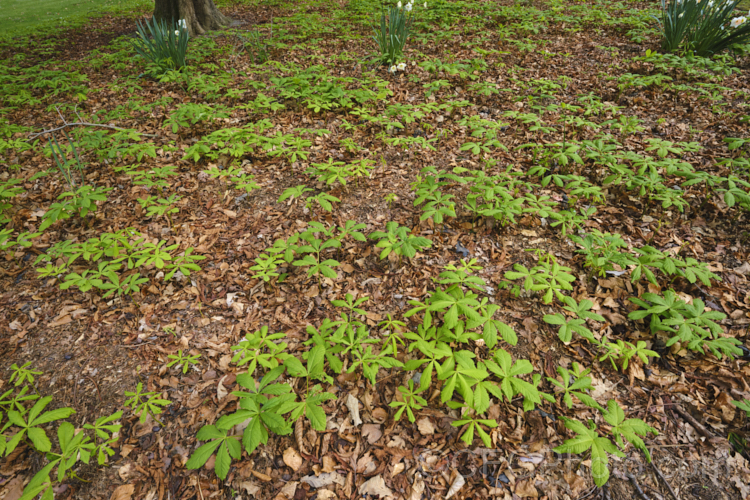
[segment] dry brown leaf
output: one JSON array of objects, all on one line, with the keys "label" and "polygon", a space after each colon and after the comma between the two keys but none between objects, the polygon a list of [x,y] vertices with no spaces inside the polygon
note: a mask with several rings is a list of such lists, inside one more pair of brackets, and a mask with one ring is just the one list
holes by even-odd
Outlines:
[{"label": "dry brown leaf", "polygon": [[381,498],[393,496],[393,492],[385,485],[385,482],[381,475],[377,475],[364,482],[359,488],[360,495],[376,495]]},{"label": "dry brown leaf", "polygon": [[348,394],[347,397],[346,404],[350,412],[352,420],[352,424],[356,427],[362,424],[359,411],[359,401],[352,394]]},{"label": "dry brown leaf", "polygon": [[399,462],[393,466],[391,474],[391,477],[394,477],[403,472],[405,468],[405,464],[401,462]]},{"label": "dry brown leaf", "polygon": [[300,483],[297,481],[292,481],[287,483],[282,487],[281,492],[283,494],[288,498],[294,498],[296,493],[297,485]]},{"label": "dry brown leaf", "polygon": [[122,481],[126,481],[131,478],[136,472],[134,464],[130,462],[119,468],[118,473],[119,476]]},{"label": "dry brown leaf", "polygon": [[354,272],[354,267],[350,264],[345,263],[340,266],[340,267],[345,273],[349,274],[353,272]]},{"label": "dry brown leaf", "polygon": [[328,455],[327,455],[322,458],[323,464],[322,471],[327,473],[334,472],[336,468],[336,460],[332,457]]},{"label": "dry brown leaf", "polygon": [[240,483],[240,489],[244,489],[247,495],[254,496],[260,491],[260,487],[252,481],[244,481]]},{"label": "dry brown leaf", "polygon": [[738,476],[732,476],[730,479],[738,490],[739,490],[742,497],[744,500],[750,499],[750,487],[746,482],[746,481],[742,479]]},{"label": "dry brown leaf", "polygon": [[633,379],[637,379],[643,381],[645,380],[645,374],[643,368],[639,363],[631,362],[628,367],[628,372],[631,380],[629,385],[633,386]]},{"label": "dry brown leaf", "polygon": [[229,370],[229,367],[232,357],[231,353],[226,355],[222,356],[219,361],[219,366],[221,370],[225,372]]},{"label": "dry brown leaf", "polygon": [[320,500],[334,500],[338,499],[337,495],[332,491],[325,489],[321,489],[317,491],[317,499]]},{"label": "dry brown leaf", "polygon": [[591,396],[599,402],[606,405],[607,400],[609,399],[612,392],[615,388],[615,384],[610,382],[605,379],[599,379],[595,377],[592,377],[592,384],[593,390]]},{"label": "dry brown leaf", "polygon": [[134,484],[128,484],[120,486],[114,490],[109,500],[130,500],[134,492]]},{"label": "dry brown leaf", "polygon": [[377,466],[377,462],[373,458],[369,452],[358,459],[356,466],[356,470],[358,474],[368,475],[372,473],[376,470]]},{"label": "dry brown leaf", "polygon": [[459,473],[457,474],[445,496],[445,500],[448,500],[459,492],[459,491],[465,484],[465,480],[463,476]]},{"label": "dry brown leaf", "polygon": [[3,500],[18,500],[22,495],[24,487],[24,479],[17,476],[10,481],[0,493],[0,495],[4,494]]},{"label": "dry brown leaf", "polygon": [[306,449],[304,446],[304,424],[302,418],[296,420],[294,433],[296,442],[301,453],[307,453]]},{"label": "dry brown leaf", "polygon": [[665,371],[658,373],[654,370],[648,380],[662,387],[669,387],[674,385],[679,379],[679,377],[671,372]]},{"label": "dry brown leaf", "polygon": [[317,489],[331,484],[335,484],[344,485],[345,479],[341,474],[333,472],[335,473],[325,473],[318,476],[313,475],[302,477],[300,481],[310,485],[312,487]]},{"label": "dry brown leaf", "polygon": [[272,477],[268,475],[258,471],[254,470],[250,470],[251,474],[253,475],[257,478],[265,482],[269,482],[272,481]]},{"label": "dry brown leaf", "polygon": [[397,435],[394,435],[389,442],[388,441],[387,447],[391,448],[406,449],[406,443],[402,437]]},{"label": "dry brown leaf", "polygon": [[571,498],[578,498],[581,492],[586,488],[586,484],[584,479],[580,476],[571,471],[567,471],[563,476],[565,480],[570,488]]},{"label": "dry brown leaf", "polygon": [[533,479],[526,479],[519,481],[516,485],[514,492],[517,496],[522,497],[527,497],[538,498],[538,492],[535,487]]},{"label": "dry brown leaf", "polygon": [[733,398],[731,398],[726,392],[721,392],[716,399],[715,406],[720,412],[721,418],[725,423],[729,423],[733,421],[735,417],[736,411],[736,407],[732,403]]},{"label": "dry brown leaf", "polygon": [[539,325],[536,323],[532,317],[527,317],[522,322],[526,330],[529,334],[532,334],[539,330]]},{"label": "dry brown leaf", "polygon": [[377,407],[372,410],[372,416],[374,421],[378,423],[383,423],[388,417],[388,413],[385,409],[378,407]]},{"label": "dry brown leaf", "polygon": [[411,487],[411,491],[408,500],[421,500],[423,493],[425,489],[425,484],[421,477],[420,473],[416,473],[415,477],[414,482]]},{"label": "dry brown leaf", "polygon": [[53,328],[59,326],[65,325],[72,322],[72,319],[70,315],[65,315],[63,316],[55,319],[49,323],[47,325],[48,328]]},{"label": "dry brown leaf", "polygon": [[290,447],[284,451],[283,456],[283,460],[285,464],[291,468],[296,472],[302,466],[303,460],[297,451],[294,448]]},{"label": "dry brown leaf", "polygon": [[364,424],[362,427],[362,436],[367,438],[369,444],[375,444],[382,436],[381,426],[377,424]]},{"label": "dry brown leaf", "polygon": [[420,433],[423,435],[431,435],[435,433],[435,428],[431,420],[427,417],[423,417],[417,421],[417,425]]},{"label": "dry brown leaf", "polygon": [[228,390],[224,387],[223,382],[229,375],[225,375],[218,383],[217,388],[217,400],[220,401],[224,399],[228,394]]}]

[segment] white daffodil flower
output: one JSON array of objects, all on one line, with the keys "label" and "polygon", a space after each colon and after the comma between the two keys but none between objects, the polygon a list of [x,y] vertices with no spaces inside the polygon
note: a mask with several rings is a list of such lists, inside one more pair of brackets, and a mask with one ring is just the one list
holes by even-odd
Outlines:
[{"label": "white daffodil flower", "polygon": [[179,36],[180,32],[180,30],[175,30],[175,36]]},{"label": "white daffodil flower", "polygon": [[736,28],[743,24],[747,20],[745,16],[741,16],[731,20],[730,26],[733,28]]},{"label": "white daffodil flower", "polygon": [[408,12],[410,12],[412,9],[412,5],[413,4],[409,3],[405,6],[405,10]]},{"label": "white daffodil flower", "polygon": [[397,69],[400,71],[404,71],[406,68],[406,63],[402,62],[397,65]]},{"label": "white daffodil flower", "polygon": [[180,21],[179,19],[178,26],[181,28],[187,30],[187,26],[186,21],[185,19],[181,19]]},{"label": "white daffodil flower", "polygon": [[396,65],[392,65],[389,69],[389,72],[394,73],[396,72],[398,68],[397,67]]},{"label": "white daffodil flower", "polygon": [[397,8],[400,9],[402,8],[402,2],[399,0],[397,4]]},{"label": "white daffodil flower", "polygon": [[424,3],[424,8],[427,9],[428,7],[427,6],[427,2]]}]

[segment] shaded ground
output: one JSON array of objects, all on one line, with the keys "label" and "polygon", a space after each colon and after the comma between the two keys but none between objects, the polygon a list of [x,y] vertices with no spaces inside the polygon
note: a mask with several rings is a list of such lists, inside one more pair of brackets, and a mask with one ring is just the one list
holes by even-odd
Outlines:
[{"label": "shaded ground", "polygon": [[[595,324],[597,334],[632,341],[651,338],[646,326],[626,319],[633,307],[627,298],[661,288],[616,276],[598,277],[585,268],[576,247],[540,218],[527,215],[504,227],[461,210],[443,226],[421,218],[411,185],[425,166],[481,168],[481,158],[459,149],[471,135],[458,121],[471,114],[509,123],[498,139],[509,151],[494,148],[486,157],[497,160],[497,172],[511,165],[525,173],[537,163],[517,146],[536,140],[546,143],[564,140],[560,125],[542,136],[503,116],[505,110],[532,111],[527,98],[536,94],[535,81],[565,82],[544,104],[569,102],[590,93],[640,119],[641,132],[619,135],[622,150],[643,152],[647,138],[700,143],[704,150],[680,156],[694,166],[721,173],[716,161],[729,156],[724,137],[747,137],[747,125],[739,121],[748,91],[748,56],[736,59],[737,72],[722,76],[719,103],[689,89],[646,87],[619,91],[612,75],[656,73],[652,64],[631,59],[659,46],[653,36],[635,44],[622,27],[585,21],[568,32],[570,20],[533,20],[510,36],[496,30],[521,21],[497,15],[465,34],[437,30],[409,45],[407,72],[390,74],[380,66],[374,71],[393,93],[388,105],[469,100],[469,106],[436,111],[396,132],[370,123],[350,132],[344,124],[358,118],[342,108],[317,113],[292,99],[274,114],[239,108],[262,92],[273,96],[271,78],[288,72],[253,66],[237,35],[211,33],[215,45],[201,51],[201,72],[222,76],[210,63],[227,67],[231,78],[218,97],[134,76],[144,68],[82,67],[94,92],[77,110],[102,117],[137,98],[152,104],[167,94],[175,101],[129,112],[116,125],[155,134],[156,157],[143,160],[151,168],[176,164],[179,173],[168,189],[182,197],[172,218],[146,218],[136,199],[151,192],[114,168],[137,162],[128,156],[102,161],[88,153],[87,181],[115,188],[89,225],[75,218],[57,224],[32,247],[7,255],[0,267],[0,347],[5,364],[30,362],[41,372],[35,387],[54,398],[55,407],[73,406],[76,427],[117,410],[139,381],[174,402],[160,417],[163,426],[149,418],[143,425],[128,411],[111,468],[83,467],[77,474],[88,482],[68,481],[56,498],[108,498],[121,483],[134,485],[133,498],[231,498],[233,491],[245,498],[359,498],[358,487],[379,475],[396,498],[444,498],[459,472],[468,483],[452,498],[583,497],[594,495],[586,456],[560,457],[548,450],[568,436],[559,417],[594,418],[595,412],[581,405],[569,410],[559,403],[524,413],[520,400],[493,402],[487,414],[500,424],[491,434],[496,454],[483,472],[480,440],[466,447],[452,423],[459,415],[441,403],[438,382],[425,396],[430,405],[418,414],[418,423],[394,422],[390,402],[413,374],[381,368],[375,388],[360,373],[338,374],[326,390],[337,396],[324,407],[329,422],[326,432],[315,432],[306,421],[300,436],[277,436],[234,465],[225,483],[210,470],[189,471],[182,467],[194,448],[197,429],[234,409],[237,367],[230,363],[233,345],[263,325],[284,333],[290,354],[305,351],[306,327],[339,315],[330,302],[350,294],[369,297],[365,322],[373,330],[389,313],[402,320],[410,299],[425,300],[443,266],[462,257],[462,247],[485,268],[478,274],[497,291],[490,298],[502,307],[495,316],[518,332],[518,345],[500,344],[517,359],[529,359],[537,372],[553,378],[557,367],[579,362],[594,368],[594,397],[603,403],[614,397],[631,417],[642,418],[660,431],[646,440],[658,468],[681,498],[741,498],[747,495],[748,463],[727,444],[730,433],[747,438],[747,417],[726,402],[750,396],[748,359],[726,360],[651,344],[663,356],[644,366],[636,360],[625,374],[598,360],[595,348],[580,339],[564,345],[542,317],[555,311],[536,297],[516,297],[499,287],[514,264],[535,265],[531,248],[551,252],[576,275],[574,296],[592,300],[607,322]],[[632,246],[653,245],[707,262],[722,279],[710,288],[678,279],[661,283],[728,315],[721,326],[748,345],[747,215],[717,198],[704,203],[702,192],[686,190],[687,208],[666,210],[631,191],[615,186],[585,226],[623,234]],[[141,272],[150,278],[137,295],[103,299],[101,294],[59,290],[56,278],[36,278],[32,261],[58,239],[80,240],[132,226],[150,238],[192,247],[207,258],[194,275],[165,283],[153,268]],[[311,220],[340,225],[350,219],[367,225],[367,234],[393,220],[432,240],[433,246],[410,260],[380,259],[372,243],[348,241],[334,256],[342,263],[335,279],[325,278],[322,287],[291,265],[286,282],[269,284],[250,278],[253,260],[277,239],[288,237]],[[366,26],[351,28],[362,37],[342,39],[325,28],[342,24],[334,9],[356,9],[351,5],[290,8],[236,6],[228,15],[269,35],[271,18],[289,46],[271,48],[271,60],[285,64],[325,64],[334,77],[364,78],[367,67],[337,56],[348,53],[360,58],[373,50]],[[308,159],[294,161],[256,151],[237,162],[262,188],[244,197],[224,180],[210,178],[203,170],[228,164],[230,158],[183,160],[181,152],[216,129],[266,118],[283,134],[299,127],[329,130],[325,136],[301,133],[312,142]],[[65,188],[59,177],[31,178],[40,168],[53,168],[50,159],[35,151],[6,153],[2,175],[23,177],[27,195],[14,200],[13,229],[38,226],[39,214]],[[276,202],[285,189],[302,183],[320,191],[326,186],[304,173],[312,163],[365,158],[378,162],[369,177],[327,190],[340,199],[332,213],[307,209],[303,201]],[[462,43],[484,37],[474,48],[501,50],[484,56],[488,65],[479,78],[507,91],[485,97],[469,89],[470,79],[445,72],[431,73],[411,63],[433,58],[465,61],[478,56]],[[670,491],[632,446],[626,459],[615,462],[609,492],[612,498],[633,498],[636,490],[626,474],[632,473],[646,494],[669,499]],[[114,18],[101,18],[96,34],[69,32],[52,53],[56,59],[87,61],[88,53],[135,28]],[[163,122],[180,103],[201,102],[234,106],[230,118],[171,130]],[[73,102],[65,96],[5,114],[8,121],[38,130],[55,124],[53,102]],[[0,472],[8,483],[26,468],[41,468],[37,455],[26,448],[8,458]],[[200,365],[185,375],[165,365],[178,348],[202,354]],[[437,152],[385,144],[384,137],[437,137]],[[319,490],[297,481],[321,473],[335,473],[340,481]],[[606,176],[588,161],[574,170],[599,185]],[[352,426],[346,396],[357,397],[364,426]],[[551,184],[538,190],[561,204],[572,194]],[[565,137],[581,141],[598,136],[591,127],[580,127]],[[282,457],[291,447],[305,459],[295,470]],[[478,357],[487,357],[487,346],[474,341],[466,344]],[[47,58],[29,46],[25,67]],[[447,82],[429,97],[422,85],[437,81]],[[694,82],[678,69],[670,73],[677,83]],[[351,137],[362,150],[350,153],[342,144]],[[226,88],[243,88],[240,99],[223,95]],[[699,423],[697,427],[671,407],[675,404]],[[467,189],[454,184],[448,188],[459,198]],[[547,5],[532,4],[544,14]]]}]

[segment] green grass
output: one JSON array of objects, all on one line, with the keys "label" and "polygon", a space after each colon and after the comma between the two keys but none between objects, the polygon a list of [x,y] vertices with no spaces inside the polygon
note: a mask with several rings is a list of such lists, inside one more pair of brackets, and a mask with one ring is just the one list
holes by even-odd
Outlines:
[{"label": "green grass", "polygon": [[147,10],[152,9],[152,2],[146,0],[3,0],[0,10],[0,38],[11,37],[26,34],[37,31],[46,31],[61,27],[69,28],[82,24],[89,18],[107,11],[129,12]]}]

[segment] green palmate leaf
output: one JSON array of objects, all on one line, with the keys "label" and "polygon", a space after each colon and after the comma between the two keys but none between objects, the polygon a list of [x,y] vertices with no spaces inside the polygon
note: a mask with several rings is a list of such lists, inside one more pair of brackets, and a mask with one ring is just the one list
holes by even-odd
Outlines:
[{"label": "green palmate leaf", "polygon": [[618,445],[624,446],[623,438],[629,442],[634,446],[644,452],[649,462],[651,461],[651,456],[646,446],[641,437],[651,433],[658,435],[658,431],[654,428],[646,424],[643,420],[634,418],[626,420],[624,412],[614,400],[608,400],[608,409],[604,413],[604,418],[612,427],[612,432]]},{"label": "green palmate leaf", "polygon": [[532,373],[534,368],[528,360],[519,360],[514,364],[510,355],[507,351],[500,349],[496,353],[492,360],[488,360],[483,364],[501,380],[499,390],[495,389],[491,386],[485,387],[499,398],[506,397],[510,402],[517,393],[524,397],[524,407],[528,412],[536,405],[541,403],[542,399],[555,401],[552,397],[541,392],[537,388],[540,379],[538,375],[533,376],[531,383],[519,377],[521,376]]},{"label": "green palmate leaf", "polygon": [[[305,414],[310,422],[312,428],[318,431],[325,431],[326,427],[326,416],[324,411],[321,407],[313,405],[309,403],[305,405]],[[336,396],[331,395],[332,398]]]},{"label": "green palmate leaf", "polygon": [[595,427],[589,428],[579,421],[561,417],[564,421],[567,428],[579,435],[575,438],[567,440],[561,445],[553,449],[558,453],[570,453],[579,454],[591,449],[591,462],[592,476],[596,485],[601,487],[609,480],[608,459],[608,453],[621,457],[625,456],[609,439],[598,436]]},{"label": "green palmate leaf", "polygon": [[226,436],[226,430],[221,430],[213,425],[202,427],[198,433],[195,439],[204,441],[211,440],[204,444],[197,449],[186,463],[186,468],[191,469],[196,469],[202,467],[214,453],[217,448],[222,445]]},{"label": "green palmate leaf", "polygon": [[318,345],[313,347],[308,354],[307,363],[307,368],[308,376],[313,379],[325,377],[324,363],[325,361],[325,347]]},{"label": "green palmate leaf", "polygon": [[51,443],[44,430],[41,426],[54,421],[64,419],[76,412],[70,408],[62,408],[46,412],[43,412],[44,408],[52,401],[52,397],[47,396],[38,400],[25,416],[19,412],[14,410],[8,411],[7,416],[11,424],[19,428],[19,430],[8,442],[5,448],[6,455],[11,453],[26,435],[37,450],[41,452],[49,452],[51,448]]},{"label": "green palmate leaf", "polygon": [[596,400],[585,392],[594,388],[591,385],[592,378],[585,376],[592,370],[589,368],[584,371],[578,363],[573,363],[573,369],[570,371],[563,367],[558,367],[557,371],[561,378],[562,382],[550,377],[546,379],[560,389],[563,396],[563,400],[568,408],[572,408],[573,403],[572,396],[574,396],[587,406],[601,410],[603,409]]},{"label": "green palmate leaf", "polygon": [[40,494],[44,493],[41,498],[43,500],[52,500],[53,498],[52,483],[50,477],[50,475],[55,466],[59,464],[59,460],[54,460],[49,463],[36,474],[26,486],[23,491],[23,493],[19,500],[35,500]]},{"label": "green palmate leaf", "polygon": [[[480,419],[468,417],[464,414],[463,418],[456,420],[451,423],[452,426],[457,427],[467,426],[465,432],[462,434],[461,439],[467,446],[471,446],[473,442],[475,430],[479,436],[485,447],[490,448],[492,445],[492,441],[490,435],[484,430],[482,426],[493,428],[497,427],[497,423],[495,420],[485,419]],[[455,408],[459,408],[463,405],[457,404],[459,405],[451,405]],[[467,412],[471,407],[469,406],[465,406]]]},{"label": "green palmate leaf", "polygon": [[472,404],[474,395],[472,387],[489,376],[487,372],[482,368],[476,367],[473,360],[474,354],[468,351],[457,351],[453,356],[448,358],[443,364],[439,366],[438,378],[446,381],[441,392],[441,402],[447,402],[452,398],[455,390],[459,392],[468,405]]}]

